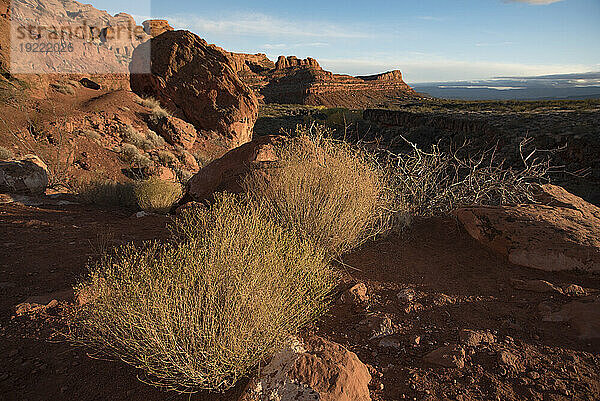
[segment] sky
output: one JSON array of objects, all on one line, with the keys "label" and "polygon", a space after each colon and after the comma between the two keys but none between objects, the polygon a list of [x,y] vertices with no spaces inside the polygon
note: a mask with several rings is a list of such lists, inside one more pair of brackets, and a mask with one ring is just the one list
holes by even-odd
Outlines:
[{"label": "sky", "polygon": [[91,0],[92,4],[113,14],[122,11],[132,14],[138,23],[149,17],[167,19],[174,28],[190,30],[206,40],[230,51],[249,53],[266,53],[273,61],[281,54],[316,58],[325,69],[338,73],[365,75],[400,69],[407,83],[484,79],[500,76],[521,76],[600,71],[600,0],[362,0],[302,0],[298,1],[244,0],[189,0],[175,1],[155,0],[148,4],[138,0]]}]

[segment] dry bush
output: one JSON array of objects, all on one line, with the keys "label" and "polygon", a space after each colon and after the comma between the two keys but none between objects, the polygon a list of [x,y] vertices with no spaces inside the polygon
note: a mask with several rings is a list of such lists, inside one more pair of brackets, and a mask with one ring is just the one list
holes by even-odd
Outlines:
[{"label": "dry bush", "polygon": [[149,179],[141,181],[135,183],[134,190],[136,201],[139,208],[145,211],[150,212],[166,214],[172,207],[182,196],[182,186],[178,183],[166,181],[154,177]]},{"label": "dry bush", "polygon": [[146,372],[145,381],[177,391],[195,391],[201,389],[224,391],[231,387],[266,358],[276,352],[288,336],[323,312],[335,282],[335,276],[322,255],[311,244],[276,224],[270,217],[267,205],[224,195],[210,208],[189,210],[173,224],[174,241],[164,244],[154,243],[143,247],[125,246],[93,265],[89,276],[78,288],[79,294],[92,294],[92,301],[80,310],[77,341],[94,348],[102,355],[120,359]]},{"label": "dry bush", "polygon": [[302,237],[309,239],[332,256],[339,256],[387,229],[393,199],[387,188],[385,169],[380,167],[372,153],[344,142],[331,139],[325,136],[329,133],[324,127],[314,126],[310,129],[300,126],[296,132],[298,139],[292,141],[280,152],[280,167],[267,178],[260,172],[251,174],[244,180],[244,186],[247,192],[260,199],[266,199],[284,225],[288,225],[298,231]]},{"label": "dry bush", "polygon": [[94,142],[98,144],[100,144],[102,136],[97,132],[92,130],[83,130],[82,129],[81,134],[89,140]]},{"label": "dry bush", "polygon": [[139,155],[139,151],[135,145],[131,144],[125,144],[121,147],[120,151],[120,155],[121,160],[127,163],[132,163],[135,158]]},{"label": "dry bush", "polygon": [[138,207],[134,191],[134,184],[131,182],[118,182],[110,180],[93,180],[93,181],[81,183],[77,186],[76,191],[80,200],[84,203],[95,204],[103,207],[118,208],[130,210],[134,210]]},{"label": "dry bush", "polygon": [[495,148],[466,156],[462,156],[461,148],[444,152],[436,145],[427,153],[411,143],[413,150],[399,155],[389,154],[388,159],[396,200],[396,208],[400,214],[409,219],[413,217],[425,217],[446,213],[456,208],[465,206],[515,204],[533,200],[533,195],[538,184],[545,181],[550,168],[548,159],[537,156],[536,150],[531,150],[526,155],[524,150],[530,142],[526,140],[520,144],[519,151],[524,166],[519,169],[505,166],[501,160],[496,160]]},{"label": "dry bush", "polygon": [[49,85],[58,92],[64,94],[73,95],[75,92],[75,88],[79,86],[80,85],[76,81],[72,81],[68,80],[70,81],[64,81],[52,83]]},{"label": "dry bush", "polygon": [[156,99],[152,97],[146,97],[144,98],[140,98],[138,102],[140,104],[145,107],[152,109],[155,108],[160,107],[160,102]]},{"label": "dry bush", "polygon": [[128,124],[124,128],[121,134],[122,138],[125,143],[131,144],[138,148],[142,149],[147,150],[151,149],[153,145],[150,141],[135,128]]},{"label": "dry bush", "polygon": [[162,151],[158,151],[157,156],[160,164],[167,167],[177,165],[178,161],[177,157],[171,152],[166,150],[160,150]]},{"label": "dry bush", "polygon": [[159,136],[158,134],[151,130],[148,130],[147,134],[146,132],[146,137],[148,141],[152,144],[152,149],[162,147],[166,145],[166,143],[163,137]]},{"label": "dry bush", "polygon": [[0,160],[8,160],[13,158],[14,157],[14,153],[9,149],[0,146]]}]

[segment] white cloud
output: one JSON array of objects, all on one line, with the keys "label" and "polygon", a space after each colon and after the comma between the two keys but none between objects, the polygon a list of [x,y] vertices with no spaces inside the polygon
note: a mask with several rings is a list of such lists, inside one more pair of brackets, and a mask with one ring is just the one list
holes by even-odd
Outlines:
[{"label": "white cloud", "polygon": [[525,3],[533,5],[546,5],[559,2],[564,0],[504,0],[504,2],[514,2]]},{"label": "white cloud", "polygon": [[531,76],[592,71],[599,70],[600,65],[566,64],[555,65],[473,61],[445,59],[433,56],[425,57],[379,61],[372,59],[319,59],[320,65],[331,71],[356,75],[368,75],[398,69],[402,71],[404,79],[411,83],[441,81],[450,81],[484,79],[499,76]]},{"label": "white cloud", "polygon": [[287,20],[259,13],[251,13],[249,14],[237,14],[222,18],[209,18],[194,16],[173,16],[167,17],[171,25],[178,29],[187,29],[195,32],[202,36],[206,33],[217,34],[268,36],[304,38],[310,37],[317,38],[338,38],[349,39],[368,38],[373,36],[366,32],[362,32],[358,29],[350,29],[345,26],[323,21],[309,21]]}]

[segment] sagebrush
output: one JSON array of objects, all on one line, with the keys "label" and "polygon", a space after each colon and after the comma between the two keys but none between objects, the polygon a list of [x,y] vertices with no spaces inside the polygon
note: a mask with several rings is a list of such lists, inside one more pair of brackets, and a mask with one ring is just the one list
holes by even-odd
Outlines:
[{"label": "sagebrush", "polygon": [[105,355],[120,359],[147,372],[146,382],[178,391],[194,391],[200,389],[223,391],[231,387],[281,346],[288,336],[323,312],[335,282],[335,277],[324,256],[311,242],[303,240],[274,222],[267,205],[229,195],[219,196],[213,207],[188,210],[173,225],[173,241],[161,244],[155,243],[140,247],[129,245],[118,249],[91,267],[90,275],[78,288],[79,294],[92,294],[91,301],[80,310],[78,341],[92,347]]},{"label": "sagebrush", "polygon": [[315,126],[311,128],[301,127],[296,131],[297,137],[289,142],[279,153],[279,167],[271,174],[266,176],[260,172],[251,174],[243,181],[246,191],[257,198],[266,200],[275,211],[282,224],[287,225],[298,231],[300,235],[312,241],[320,248],[335,257],[356,247],[368,239],[386,231],[393,206],[393,199],[387,185],[387,173],[378,162],[374,154],[364,149],[327,137],[328,132],[324,127]]}]

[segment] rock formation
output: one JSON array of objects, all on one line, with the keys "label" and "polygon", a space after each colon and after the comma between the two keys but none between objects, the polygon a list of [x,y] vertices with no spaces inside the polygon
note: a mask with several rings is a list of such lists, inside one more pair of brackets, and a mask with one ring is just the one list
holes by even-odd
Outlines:
[{"label": "rock formation", "polygon": [[150,19],[152,20],[147,20],[142,23],[145,32],[152,37],[155,37],[167,31],[173,31],[174,28],[170,26],[167,20],[157,19]]},{"label": "rock formation", "polygon": [[593,272],[600,272],[600,209],[559,187],[547,184],[543,186],[539,199],[540,204],[512,206],[486,207],[470,207],[457,210],[455,214],[471,236],[493,250],[505,256],[513,264],[549,271],[575,270]]},{"label": "rock formation", "polygon": [[[13,0],[9,11],[12,22],[12,42],[11,72],[16,73],[33,73],[112,74],[127,74],[129,64],[134,48],[149,38],[141,26],[137,26],[134,18],[124,12],[113,16],[90,5],[68,0]],[[19,46],[31,43],[51,43],[56,45],[61,43],[58,35],[62,35],[64,43],[73,45],[64,51],[50,51],[41,56],[32,52],[19,51]],[[56,27],[62,27],[58,33]]]},{"label": "rock formation", "polygon": [[302,59],[292,56],[280,56],[274,65],[264,54],[248,55],[236,53],[229,53],[229,57],[234,59],[233,67],[238,73],[241,79],[249,85],[257,94],[260,100],[266,103],[286,103],[329,106],[327,107],[337,107],[365,108],[400,100],[409,99],[418,97],[415,91],[404,82],[400,71],[392,71],[387,73],[370,76],[353,77],[348,75],[339,75],[323,70],[317,61],[312,58]]},{"label": "rock formation", "polygon": [[[168,31],[139,46],[134,52],[130,69],[132,73],[130,79],[132,91],[142,96],[152,96],[160,100],[162,105],[173,111],[175,115],[193,124],[199,131],[216,133],[232,148],[250,141],[254,124],[258,116],[258,102],[252,91],[238,77],[232,68],[228,58],[214,46],[209,45],[195,34],[187,31]],[[147,56],[151,52],[151,74],[136,74],[140,67],[148,62]]]},{"label": "rock formation", "polygon": [[273,135],[259,137],[252,141],[230,151],[221,158],[214,161],[202,169],[189,180],[187,186],[187,192],[182,202],[193,201],[202,201],[210,199],[215,192],[226,191],[236,193],[242,191],[240,180],[251,171],[260,170],[267,171],[278,159],[276,150],[280,148],[288,141],[288,137]]}]

